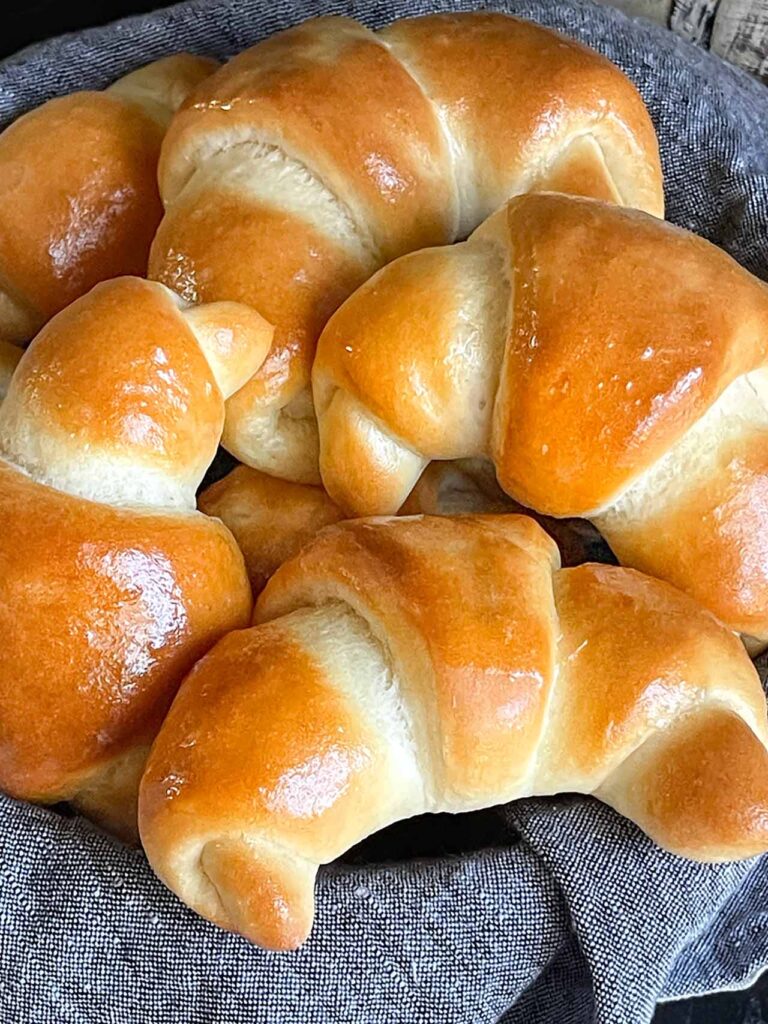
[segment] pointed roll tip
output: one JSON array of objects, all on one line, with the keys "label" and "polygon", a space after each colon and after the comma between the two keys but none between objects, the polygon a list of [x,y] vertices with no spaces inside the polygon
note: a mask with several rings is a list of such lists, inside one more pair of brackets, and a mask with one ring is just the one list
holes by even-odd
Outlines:
[{"label": "pointed roll tip", "polygon": [[215,59],[185,52],[181,52],[157,60],[142,66],[118,79],[108,87],[106,91],[148,108],[148,114],[157,113],[167,123],[198,85],[221,66]]},{"label": "pointed roll tip", "polygon": [[252,307],[236,302],[222,301],[208,303],[192,307],[185,311],[185,318],[198,340],[225,399],[236,393],[258,372],[269,353],[274,334],[274,327]]},{"label": "pointed roll tip", "polygon": [[325,489],[338,507],[351,516],[395,515],[411,492],[428,461],[404,446],[385,432],[368,413],[364,406],[345,390],[337,389],[325,410],[318,416],[320,436],[320,472]]},{"label": "pointed roll tip", "polygon": [[291,951],[299,948],[311,934],[314,918],[314,886],[318,865],[265,837],[256,829],[250,833],[244,831],[248,824],[242,820],[234,834],[223,830],[229,828],[207,804],[189,803],[185,796],[168,790],[166,771],[151,754],[139,788],[138,819],[140,839],[150,866],[160,881],[184,903],[202,917],[224,930],[240,935],[261,948],[274,951]]},{"label": "pointed roll tip", "polygon": [[722,706],[691,712],[686,719],[652,741],[649,752],[640,751],[632,757],[639,757],[638,771],[633,770],[630,758],[620,786],[619,799],[608,799],[619,811],[636,822],[654,841],[674,854],[701,862],[722,862],[746,859],[768,851],[768,749],[743,719]]},{"label": "pointed roll tip", "polygon": [[[225,837],[208,841],[202,849],[194,872],[198,879],[164,869],[158,871],[160,877],[177,896],[216,926],[242,936],[263,949],[285,952],[297,949],[308,939],[314,918],[314,880],[316,868],[290,853],[271,853],[270,849],[241,837]],[[152,845],[156,852],[160,837],[152,835]]]},{"label": "pointed roll tip", "polygon": [[273,853],[242,837],[211,840],[205,845],[200,856],[200,869],[215,892],[218,906],[215,913],[207,916],[221,927],[241,935],[253,943],[267,950],[288,952],[298,949],[309,938],[314,918],[314,883],[316,868],[288,853]]}]

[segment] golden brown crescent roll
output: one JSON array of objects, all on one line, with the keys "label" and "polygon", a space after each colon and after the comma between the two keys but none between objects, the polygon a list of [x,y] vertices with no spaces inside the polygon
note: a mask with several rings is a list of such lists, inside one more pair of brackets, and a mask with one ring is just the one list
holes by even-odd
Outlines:
[{"label": "golden brown crescent roll", "polygon": [[225,303],[189,308],[165,287],[132,277],[103,283],[53,318],[35,339],[19,363],[0,415],[0,788],[17,797],[44,802],[70,800],[99,821],[125,835],[134,830],[137,783],[147,749],[184,674],[220,635],[248,623],[252,599],[242,558],[227,529],[195,511],[195,489],[215,453],[224,420],[224,399],[253,374],[270,347],[272,330],[248,307]]},{"label": "golden brown crescent roll", "polygon": [[379,272],[337,311],[321,337],[313,377],[320,424],[323,478],[332,499],[353,514],[382,514],[399,510],[427,461],[479,455],[493,459],[502,488],[524,505],[551,516],[588,517],[602,533],[620,561],[686,589],[730,627],[763,642],[768,639],[768,551],[763,543],[768,521],[768,288],[712,244],[645,214],[589,200],[544,193],[513,199],[462,244],[408,255]]},{"label": "golden brown crescent roll", "polygon": [[193,92],[174,119],[162,148],[159,175],[166,212],[151,251],[150,274],[193,302],[233,298],[250,304],[277,326],[274,348],[259,374],[228,403],[224,445],[242,461],[279,477],[318,483],[316,422],[308,382],[317,336],[332,311],[377,268],[405,252],[462,238],[512,194],[545,188],[599,197],[662,214],[663,199],[657,141],[639,93],[616,67],[599,55],[549,30],[500,14],[468,12],[399,20],[376,34],[349,18],[320,17],[273,36],[234,58]]},{"label": "golden brown crescent roll", "polygon": [[215,61],[187,54],[166,58],[125,76],[103,92],[80,92],[52,100],[20,117],[0,135],[0,340],[26,343],[49,318],[100,281],[122,274],[145,275],[150,245],[163,213],[157,185],[157,165],[164,129],[188,92],[216,67]]},{"label": "golden brown crescent roll", "polygon": [[760,680],[740,641],[684,593],[630,569],[599,564],[560,570],[555,544],[531,518],[505,515],[363,519],[329,527],[273,576],[257,603],[255,627],[225,636],[184,681],[153,747],[140,790],[140,831],[149,860],[160,878],[198,913],[269,948],[294,948],[307,938],[313,919],[313,886],[318,867],[390,822],[425,812],[466,811],[529,796],[572,791],[595,795],[638,823],[655,841],[678,854],[704,860],[743,858],[768,850],[768,725]]}]

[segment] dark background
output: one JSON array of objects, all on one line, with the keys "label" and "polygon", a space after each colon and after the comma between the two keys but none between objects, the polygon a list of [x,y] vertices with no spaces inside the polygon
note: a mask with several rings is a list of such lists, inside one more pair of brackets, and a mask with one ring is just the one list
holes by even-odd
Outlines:
[{"label": "dark background", "polygon": [[[33,0],[25,4],[10,5],[0,13],[0,57],[4,57],[31,43],[58,34],[108,22],[124,16],[148,11],[164,5],[158,0],[76,0],[63,4],[60,0]],[[768,1024],[768,972],[750,991],[688,1000],[659,1007],[653,1024]],[[478,0],[478,6],[482,6],[482,0]],[[636,1024],[632,1020],[624,1024]]]}]

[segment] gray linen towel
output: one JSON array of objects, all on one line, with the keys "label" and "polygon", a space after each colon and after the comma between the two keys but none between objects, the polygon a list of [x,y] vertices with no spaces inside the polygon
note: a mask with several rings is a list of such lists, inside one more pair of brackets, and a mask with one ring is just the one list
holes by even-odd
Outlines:
[{"label": "gray linen towel", "polygon": [[[593,800],[565,797],[522,803],[453,823],[451,843],[440,839],[442,825],[409,826],[320,874],[318,920],[311,940],[298,954],[266,954],[196,918],[155,881],[140,852],[127,850],[83,821],[0,798],[0,1019],[9,1024],[182,1024],[242,1024],[246,1022],[392,1024],[467,1022],[641,1024],[650,1020],[656,1000],[746,985],[768,964],[768,858],[724,866],[694,865],[660,851],[633,826]],[[661,138],[670,219],[721,244],[749,269],[768,280],[768,91],[760,83],[653,25],[631,21],[613,9],[570,0],[510,0],[485,4],[559,29],[610,56],[639,85]],[[136,65],[182,48],[223,57],[278,29],[320,12],[348,13],[375,26],[402,15],[476,6],[464,0],[366,0],[311,3],[307,0],[196,0],[186,4],[33,47],[0,65],[0,122],[6,122],[50,96],[78,88],[103,85]],[[450,855],[387,859],[405,835],[411,853],[451,849]]]}]

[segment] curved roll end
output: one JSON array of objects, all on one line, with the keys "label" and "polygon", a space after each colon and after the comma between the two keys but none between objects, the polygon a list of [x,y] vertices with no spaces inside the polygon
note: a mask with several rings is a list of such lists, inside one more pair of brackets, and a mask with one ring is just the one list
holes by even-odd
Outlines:
[{"label": "curved roll end", "polygon": [[105,830],[130,845],[138,845],[137,806],[139,784],[149,751],[149,744],[139,744],[129,747],[124,754],[116,756],[105,766],[98,767],[69,800],[78,811]]},{"label": "curved roll end", "polygon": [[319,485],[317,423],[308,388],[299,391],[288,401],[280,383],[275,387],[271,387],[274,369],[271,354],[261,370],[242,388],[227,401],[225,422],[221,442],[223,447],[246,465],[269,475],[307,485]]},{"label": "curved roll end", "polygon": [[744,720],[724,709],[716,708],[689,715],[681,724],[653,737],[629,758],[596,795],[633,820],[658,843],[674,853],[695,860],[717,862],[747,858],[768,851],[768,750]]},{"label": "curved roll end", "polygon": [[178,299],[164,286],[138,278],[122,277],[101,283],[53,318],[33,340],[15,372],[0,411],[0,450],[3,456],[42,483],[94,500],[113,504],[136,503],[160,507],[194,508],[194,492],[214,456],[224,423],[225,405],[216,381],[235,383],[263,359],[272,329],[251,309],[228,303],[190,313],[192,325]]},{"label": "curved roll end", "polygon": [[372,831],[424,808],[423,793],[406,739],[390,684],[382,698],[374,688],[379,679],[391,680],[388,667],[367,625],[344,603],[331,601],[320,607],[304,607],[273,622],[230,634],[199,661],[182,685],[154,744],[140,788],[139,828],[149,862],[160,878],[187,904],[209,919],[271,948],[294,948],[309,934],[313,914],[313,884],[318,864],[329,862]]},{"label": "curved roll end", "polygon": [[260,314],[247,305],[236,302],[221,301],[209,303],[187,309],[184,316],[196,336],[225,400],[243,387],[261,367],[271,347],[274,329]]},{"label": "curved roll end", "polygon": [[355,515],[395,515],[403,505],[429,460],[407,448],[384,431],[366,412],[359,402],[346,392],[337,389],[324,411],[318,410],[320,441],[320,470],[323,482],[332,499],[342,508]]},{"label": "curved roll end", "polygon": [[173,114],[197,85],[215,71],[219,65],[214,59],[186,53],[180,53],[157,60],[122,77],[112,84],[106,91],[141,105],[148,114],[164,124],[169,122]]},{"label": "curved roll end", "polygon": [[[145,775],[139,802],[139,824],[142,842],[151,867],[161,881],[195,912],[220,927],[243,936],[263,948],[280,951],[295,950],[309,938],[314,919],[314,886],[318,866],[304,859],[241,835],[222,835],[210,838],[195,835],[195,824],[184,818],[177,820],[167,814],[167,806],[157,805],[152,785],[147,783]],[[191,831],[184,836],[187,825]]]},{"label": "curved roll end", "polygon": [[247,938],[261,947],[274,950],[292,950],[298,948],[309,937],[314,917],[314,886],[316,867],[289,855],[268,852],[254,847],[245,839],[225,838],[208,842],[201,853],[199,865],[215,891],[219,904],[214,922]]}]

